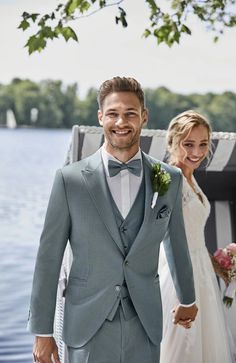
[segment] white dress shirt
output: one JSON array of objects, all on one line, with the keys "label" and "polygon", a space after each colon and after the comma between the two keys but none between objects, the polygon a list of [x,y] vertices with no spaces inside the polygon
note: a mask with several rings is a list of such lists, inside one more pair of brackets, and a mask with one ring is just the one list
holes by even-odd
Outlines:
[{"label": "white dress shirt", "polygon": [[[100,150],[101,150],[101,154],[106,176],[107,182],[112,196],[123,218],[126,218],[134,202],[140,187],[142,179],[143,173],[142,166],[141,169],[141,173],[139,177],[130,172],[126,169],[122,170],[116,175],[112,177],[109,176],[108,165],[108,160],[113,160],[117,162],[122,164],[123,163],[112,156],[112,155],[107,152],[103,145]],[[140,159],[142,164],[141,150],[139,150],[129,161],[137,159]]]}]

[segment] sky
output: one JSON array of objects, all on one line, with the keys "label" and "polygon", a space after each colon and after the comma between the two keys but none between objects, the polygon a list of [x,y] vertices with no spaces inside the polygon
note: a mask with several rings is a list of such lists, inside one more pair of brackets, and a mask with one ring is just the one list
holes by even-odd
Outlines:
[{"label": "sky", "polygon": [[200,93],[212,92],[219,93],[226,91],[236,92],[236,28],[227,30],[218,43],[213,43],[213,34],[207,32],[203,24],[192,19],[193,31],[193,36],[184,36],[180,44],[170,48],[164,44],[157,46],[154,38],[142,39],[142,34],[148,22],[148,9],[144,0],[125,0],[122,4],[128,15],[128,28],[124,29],[120,25],[116,25],[114,19],[117,11],[113,6],[85,19],[81,19],[75,27],[78,31],[79,43],[71,41],[67,43],[62,39],[50,42],[43,52],[30,55],[24,47],[30,32],[23,32],[17,28],[21,20],[21,15],[23,11],[44,13],[53,10],[58,3],[58,0],[0,0],[0,83],[7,84],[15,77],[23,79],[27,78],[37,82],[44,79],[62,80],[66,85],[77,82],[79,95],[83,98],[91,87],[98,87],[105,80],[114,76],[129,76],[134,77],[145,87],[155,88],[164,86],[175,92],[186,94],[195,92]]}]

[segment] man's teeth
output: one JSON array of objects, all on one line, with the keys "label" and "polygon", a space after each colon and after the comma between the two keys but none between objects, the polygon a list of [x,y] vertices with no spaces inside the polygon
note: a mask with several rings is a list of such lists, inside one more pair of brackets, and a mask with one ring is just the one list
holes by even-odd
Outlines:
[{"label": "man's teeth", "polygon": [[127,131],[115,131],[115,133],[120,134],[127,134],[129,132]]}]

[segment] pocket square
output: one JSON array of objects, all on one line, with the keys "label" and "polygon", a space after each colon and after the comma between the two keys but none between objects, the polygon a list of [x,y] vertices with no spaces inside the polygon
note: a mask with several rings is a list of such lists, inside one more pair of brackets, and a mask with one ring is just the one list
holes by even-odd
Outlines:
[{"label": "pocket square", "polygon": [[161,219],[169,216],[171,211],[165,204],[158,212],[156,218],[157,219]]}]

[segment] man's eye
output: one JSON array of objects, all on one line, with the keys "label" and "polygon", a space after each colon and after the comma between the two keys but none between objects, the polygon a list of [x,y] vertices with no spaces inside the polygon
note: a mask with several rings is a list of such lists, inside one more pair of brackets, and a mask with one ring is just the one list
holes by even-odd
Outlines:
[{"label": "man's eye", "polygon": [[107,116],[111,118],[116,118],[117,116],[117,114],[112,112],[113,113],[108,113]]},{"label": "man's eye", "polygon": [[128,117],[134,117],[137,115],[133,112],[130,112],[125,115]]}]

